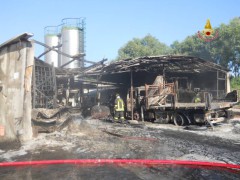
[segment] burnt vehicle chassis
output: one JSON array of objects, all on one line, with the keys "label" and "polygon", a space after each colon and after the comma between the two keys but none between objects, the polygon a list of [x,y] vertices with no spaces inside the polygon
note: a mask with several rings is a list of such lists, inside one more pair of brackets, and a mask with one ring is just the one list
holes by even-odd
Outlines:
[{"label": "burnt vehicle chassis", "polygon": [[[175,87],[174,83],[170,83],[163,85],[162,84],[156,85],[147,85],[133,88],[133,119],[138,120],[142,120],[155,121],[159,123],[173,123],[178,126],[193,124],[202,124],[222,121],[226,118],[231,117],[231,111],[227,110],[232,107],[237,100],[237,90],[230,93],[223,99],[219,100],[213,99],[212,94],[208,92],[203,92],[195,91],[191,92],[192,96],[190,94],[191,101],[178,101],[178,96],[182,95]],[[127,96],[127,111],[126,116],[131,119],[131,95],[129,89]],[[200,94],[200,97],[202,97],[201,102],[194,102],[194,94]],[[164,89],[169,89],[164,92]]]}]

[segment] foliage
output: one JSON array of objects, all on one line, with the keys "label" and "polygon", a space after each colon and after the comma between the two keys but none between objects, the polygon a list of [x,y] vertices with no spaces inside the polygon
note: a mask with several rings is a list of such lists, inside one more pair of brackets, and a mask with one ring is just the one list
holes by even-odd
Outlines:
[{"label": "foliage", "polygon": [[123,59],[140,57],[145,56],[164,55],[169,54],[170,50],[170,48],[166,45],[160,42],[159,41],[159,40],[149,34],[150,35],[148,35],[141,39],[137,38],[135,38],[127,43],[126,45],[119,49],[117,59],[119,60]]},{"label": "foliage", "polygon": [[240,89],[240,77],[232,77],[230,82],[231,86],[231,90]]},{"label": "foliage", "polygon": [[240,18],[234,18],[227,24],[222,24],[218,27],[213,29],[219,33],[219,37],[211,42],[206,42],[198,37],[196,34],[189,36],[182,42],[174,41],[172,45],[169,47],[154,37],[150,35],[148,35],[141,39],[135,38],[127,43],[126,45],[119,49],[117,60],[123,59],[139,57],[143,56],[164,55],[170,54],[175,55],[187,55],[199,57],[213,62],[229,68],[232,72],[235,77],[239,77],[240,75],[240,22]]},{"label": "foliage", "polygon": [[206,42],[199,38],[195,35],[189,36],[182,42],[175,41],[171,46],[173,54],[179,54],[195,56],[208,60],[229,68],[233,72],[235,76],[240,76],[240,71],[239,67],[240,63],[240,18],[233,18],[228,25],[222,24],[214,30],[219,32],[219,37],[211,42]]}]

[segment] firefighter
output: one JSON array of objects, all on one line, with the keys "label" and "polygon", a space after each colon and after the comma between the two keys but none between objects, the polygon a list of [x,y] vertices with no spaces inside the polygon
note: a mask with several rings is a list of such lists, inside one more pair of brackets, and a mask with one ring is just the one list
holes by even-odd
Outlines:
[{"label": "firefighter", "polygon": [[119,118],[120,116],[120,118],[123,123],[125,119],[124,116],[124,102],[122,98],[121,98],[119,94],[116,94],[115,104],[114,109],[115,110],[114,117],[115,123]]},{"label": "firefighter", "polygon": [[199,93],[198,92],[194,98],[194,103],[201,103],[201,98]]}]

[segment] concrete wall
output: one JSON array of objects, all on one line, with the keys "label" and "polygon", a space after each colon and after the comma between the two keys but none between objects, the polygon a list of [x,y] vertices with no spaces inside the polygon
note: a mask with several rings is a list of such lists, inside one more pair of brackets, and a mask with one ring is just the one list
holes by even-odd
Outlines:
[{"label": "concrete wall", "polygon": [[25,39],[20,39],[11,41],[3,46],[0,46],[0,126],[4,127],[4,136],[0,136],[0,141],[4,141],[20,139],[22,141],[28,140],[32,138],[31,115],[31,111],[32,107],[31,102],[31,88],[32,72],[34,60],[34,50],[33,43]]}]

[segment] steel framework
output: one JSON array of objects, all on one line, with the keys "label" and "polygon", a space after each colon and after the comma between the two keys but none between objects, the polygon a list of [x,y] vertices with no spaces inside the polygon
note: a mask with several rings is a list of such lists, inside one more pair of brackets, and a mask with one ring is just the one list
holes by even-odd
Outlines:
[{"label": "steel framework", "polygon": [[35,57],[35,61],[33,75],[33,95],[32,102],[33,108],[55,108],[56,106],[57,89],[56,84],[56,80],[55,69],[52,64],[52,66],[36,58]]}]

